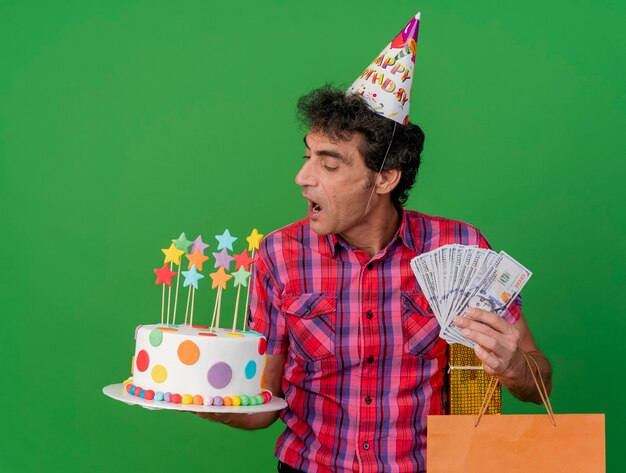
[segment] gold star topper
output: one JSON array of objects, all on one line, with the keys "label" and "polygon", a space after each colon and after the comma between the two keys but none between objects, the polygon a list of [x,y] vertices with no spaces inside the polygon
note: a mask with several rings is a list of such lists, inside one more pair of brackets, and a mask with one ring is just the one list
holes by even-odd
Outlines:
[{"label": "gold star topper", "polygon": [[178,249],[173,242],[168,249],[162,249],[162,251],[165,255],[164,263],[166,264],[173,261],[176,265],[180,265],[180,261],[181,257],[184,253],[184,251]]},{"label": "gold star topper", "polygon": [[248,249],[250,252],[254,249],[258,250],[260,247],[260,242],[262,239],[264,235],[263,234],[259,234],[257,229],[255,227],[252,232],[246,239],[249,244]]}]

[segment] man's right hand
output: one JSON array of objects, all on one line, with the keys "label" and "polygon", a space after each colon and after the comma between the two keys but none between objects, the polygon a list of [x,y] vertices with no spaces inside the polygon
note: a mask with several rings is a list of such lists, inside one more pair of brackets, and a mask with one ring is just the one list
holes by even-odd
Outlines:
[{"label": "man's right hand", "polygon": [[[198,417],[237,428],[248,430],[254,430],[268,427],[278,419],[280,411],[271,411],[252,414],[238,413],[228,413],[206,412],[196,413]],[[283,397],[282,386],[282,382],[286,357],[285,353],[280,355],[266,355],[266,361],[264,381],[264,388],[269,390],[274,396]]]}]

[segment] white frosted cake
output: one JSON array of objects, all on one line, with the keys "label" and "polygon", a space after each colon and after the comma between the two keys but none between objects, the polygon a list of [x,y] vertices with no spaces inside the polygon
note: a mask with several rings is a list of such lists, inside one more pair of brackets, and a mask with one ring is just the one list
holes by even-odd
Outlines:
[{"label": "white frosted cake", "polygon": [[235,331],[219,328],[211,330],[207,327],[183,325],[140,325],[135,333],[136,346],[132,364],[132,377],[124,383],[128,394],[149,400],[210,406],[246,406],[267,403],[271,400],[271,393],[262,389],[265,363],[266,339],[259,333],[252,331]]}]

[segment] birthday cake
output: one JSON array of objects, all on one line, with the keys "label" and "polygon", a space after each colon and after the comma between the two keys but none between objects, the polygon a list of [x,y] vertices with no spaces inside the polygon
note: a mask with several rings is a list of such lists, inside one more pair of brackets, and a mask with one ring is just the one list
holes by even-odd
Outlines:
[{"label": "birthday cake", "polygon": [[232,331],[228,329],[215,329],[211,331],[209,327],[181,325],[177,326],[162,326],[157,324],[138,326],[136,333],[136,346],[132,364],[132,380],[126,383],[126,389],[129,394],[149,400],[210,406],[243,406],[263,404],[271,401],[271,392],[262,390],[265,361],[266,339],[254,331]]},{"label": "birthday cake", "polygon": [[[199,235],[192,243],[183,233],[167,248],[162,250],[165,255],[163,267],[154,269],[157,285],[162,285],[161,306],[161,323],[138,326],[135,333],[135,352],[132,360],[131,377],[123,383],[128,395],[151,401],[186,405],[223,406],[252,406],[269,403],[273,395],[263,388],[265,362],[266,340],[260,333],[245,329],[245,316],[242,329],[236,328],[242,287],[247,288],[253,257],[263,235],[255,229],[247,239],[249,246],[240,253],[231,255],[236,237],[231,236],[228,230],[217,236],[219,252],[213,252],[215,271],[209,274],[215,294],[211,325],[194,325],[195,292],[199,287],[198,282],[205,277],[201,272],[209,257],[203,254],[207,246]],[[220,328],[222,294],[231,278],[237,290],[232,328]],[[185,304],[180,297],[184,313],[183,323],[176,324],[181,274],[184,278],[183,288],[188,288]],[[181,271],[181,258],[185,253],[188,260],[188,271]],[[231,272],[231,264],[234,260],[235,270]],[[179,267],[177,272],[172,270],[175,265]],[[246,306],[249,294],[246,289]]]}]

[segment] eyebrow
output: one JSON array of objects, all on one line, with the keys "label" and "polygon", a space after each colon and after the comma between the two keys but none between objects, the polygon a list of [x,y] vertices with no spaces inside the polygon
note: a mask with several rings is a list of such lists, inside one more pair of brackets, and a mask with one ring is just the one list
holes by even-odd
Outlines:
[{"label": "eyebrow", "polygon": [[[337,159],[342,162],[347,164],[349,163],[348,159],[341,154],[335,151],[331,150],[327,150],[321,149],[323,150],[319,150],[315,153],[321,156],[326,156],[331,157]],[[303,141],[306,147],[306,148],[310,150],[310,148],[306,140],[306,134],[303,138]]]}]

